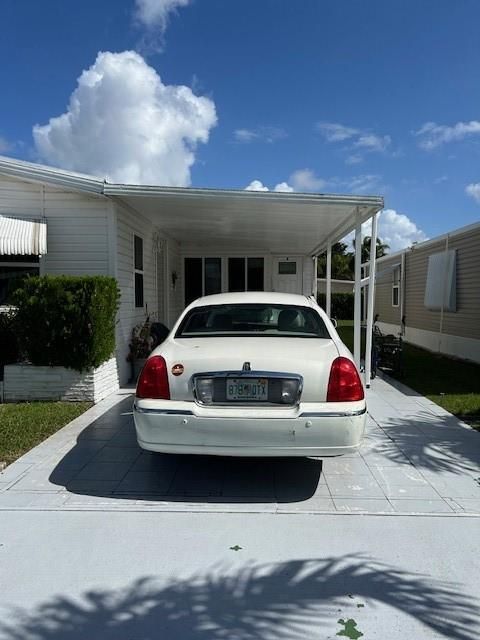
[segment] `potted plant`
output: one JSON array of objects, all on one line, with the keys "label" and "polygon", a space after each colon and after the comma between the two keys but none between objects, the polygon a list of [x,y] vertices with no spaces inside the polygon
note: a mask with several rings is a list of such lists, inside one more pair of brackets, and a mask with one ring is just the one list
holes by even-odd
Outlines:
[{"label": "potted plant", "polygon": [[129,344],[129,352],[127,359],[131,364],[132,371],[131,380],[136,380],[148,357],[152,350],[153,344],[153,340],[150,332],[151,326],[150,318],[148,315],[144,321],[134,326],[132,330],[130,343]]}]

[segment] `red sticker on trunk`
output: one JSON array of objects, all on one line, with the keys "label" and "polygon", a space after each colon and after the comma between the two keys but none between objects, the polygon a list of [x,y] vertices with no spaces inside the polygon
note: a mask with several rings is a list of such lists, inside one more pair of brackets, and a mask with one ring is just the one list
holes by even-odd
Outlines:
[{"label": "red sticker on trunk", "polygon": [[178,376],[184,373],[184,366],[181,364],[176,364],[172,366],[172,373],[174,376]]}]

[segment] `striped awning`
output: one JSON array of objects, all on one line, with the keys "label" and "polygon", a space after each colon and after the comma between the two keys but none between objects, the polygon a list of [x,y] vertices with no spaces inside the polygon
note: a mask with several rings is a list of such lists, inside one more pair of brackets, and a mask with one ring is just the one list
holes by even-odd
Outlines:
[{"label": "striped awning", "polygon": [[47,253],[47,225],[46,220],[22,218],[4,215],[0,215],[0,255],[42,255]]}]

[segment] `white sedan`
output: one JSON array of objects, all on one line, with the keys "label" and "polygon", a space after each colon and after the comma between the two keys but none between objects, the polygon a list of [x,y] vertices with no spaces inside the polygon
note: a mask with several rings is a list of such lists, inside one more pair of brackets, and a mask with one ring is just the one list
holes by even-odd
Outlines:
[{"label": "white sedan", "polygon": [[331,321],[312,298],[285,293],[247,292],[212,295],[198,299],[185,309],[167,339],[152,352],[139,377],[134,405],[134,416],[138,443],[143,448],[155,452],[240,456],[335,456],[356,451],[361,444],[366,418],[366,406],[363,385],[350,353],[339,337]]}]

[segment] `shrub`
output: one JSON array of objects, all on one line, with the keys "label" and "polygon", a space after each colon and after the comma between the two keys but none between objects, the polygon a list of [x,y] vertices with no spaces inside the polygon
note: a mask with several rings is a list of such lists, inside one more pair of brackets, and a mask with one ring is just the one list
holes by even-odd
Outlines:
[{"label": "shrub", "polygon": [[20,355],[14,324],[14,314],[11,312],[0,312],[0,369],[3,365],[18,362]]},{"label": "shrub", "polygon": [[13,303],[17,308],[15,319],[15,327],[21,348],[27,359],[35,365],[63,366],[80,371],[98,366],[110,358],[115,348],[115,320],[120,295],[116,279],[104,276],[30,276],[13,295]]},{"label": "shrub", "polygon": [[[338,320],[348,320],[353,319],[354,313],[354,293],[333,293],[331,297],[331,315]],[[318,296],[318,303],[324,310],[326,305],[326,294],[320,293]]]}]

